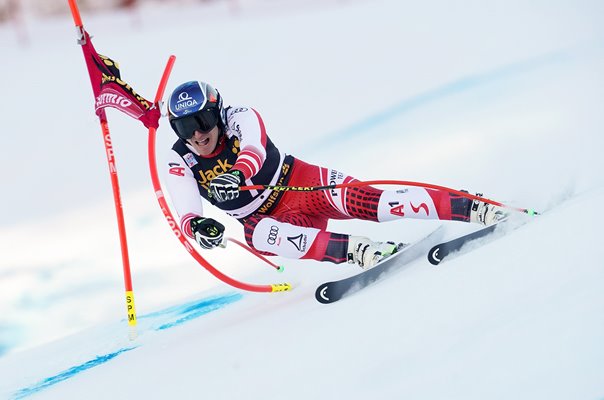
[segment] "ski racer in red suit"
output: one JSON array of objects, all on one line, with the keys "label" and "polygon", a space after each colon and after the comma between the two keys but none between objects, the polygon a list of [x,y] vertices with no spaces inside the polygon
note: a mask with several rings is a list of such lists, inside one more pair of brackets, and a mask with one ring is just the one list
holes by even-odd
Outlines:
[{"label": "ski racer in red suit", "polygon": [[357,179],[336,170],[309,164],[279,150],[268,136],[261,115],[251,107],[223,107],[223,101],[218,91],[205,82],[191,81],[178,86],[169,97],[169,122],[179,138],[174,144],[166,167],[167,187],[179,217],[181,229],[204,249],[211,249],[220,245],[223,239],[224,226],[216,220],[204,217],[201,197],[243,223],[246,242],[262,254],[339,263],[355,263],[365,269],[372,267],[379,261],[397,251],[400,245],[389,242],[375,242],[367,238],[326,231],[328,219],[357,219],[381,222],[404,218],[454,220],[490,224],[500,219],[504,213],[502,209],[480,201],[474,201],[442,191],[413,187],[400,190],[386,191],[370,187],[360,187],[308,192],[260,190],[240,191],[239,186],[261,185],[319,186],[352,182]]}]

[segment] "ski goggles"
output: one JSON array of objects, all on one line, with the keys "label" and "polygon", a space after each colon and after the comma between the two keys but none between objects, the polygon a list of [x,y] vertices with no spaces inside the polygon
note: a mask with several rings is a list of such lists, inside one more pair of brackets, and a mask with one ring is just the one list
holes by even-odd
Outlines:
[{"label": "ski goggles", "polygon": [[219,117],[217,112],[213,110],[206,110],[181,118],[171,120],[170,123],[172,128],[180,138],[186,140],[192,138],[196,130],[204,133],[208,133],[217,125]]}]

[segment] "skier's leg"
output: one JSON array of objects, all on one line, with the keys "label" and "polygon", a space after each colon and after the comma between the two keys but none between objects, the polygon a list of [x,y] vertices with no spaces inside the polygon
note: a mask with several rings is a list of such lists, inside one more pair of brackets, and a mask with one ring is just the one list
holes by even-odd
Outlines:
[{"label": "skier's leg", "polygon": [[321,225],[326,225],[326,222],[317,221],[306,215],[299,213],[287,213],[276,216],[266,216],[256,215],[246,218],[244,225],[245,237],[248,244],[255,249],[266,255],[277,255],[288,258],[299,259],[311,259],[336,263],[342,263],[347,261],[348,235],[329,232],[314,226]]},{"label": "skier's leg", "polygon": [[454,198],[447,192],[416,187],[407,187],[399,190],[389,190],[381,192],[377,213],[377,221],[382,222],[402,218],[456,220],[469,220],[469,202],[464,198]]},{"label": "skier's leg", "polygon": [[[470,221],[471,200],[442,191],[413,187],[403,188],[396,190],[382,190],[369,186],[365,186],[309,192],[286,192],[275,214],[282,211],[297,210],[308,215],[317,215],[332,219],[359,219],[380,222],[403,218],[415,218]],[[293,186],[319,186],[344,184],[359,180],[338,171],[309,164],[296,159],[289,184]]]},{"label": "skier's leg", "polygon": [[[358,219],[381,222],[404,218],[434,219],[473,222],[489,225],[505,217],[506,213],[502,208],[479,201],[473,201],[465,197],[442,190],[427,189],[419,187],[407,187],[396,190],[382,190],[369,186],[307,192],[286,192],[279,208],[280,212],[285,209],[298,210],[308,215],[322,216],[331,219]],[[318,186],[344,184],[358,180],[335,170],[316,166],[296,160],[290,182],[294,186]]]},{"label": "skier's leg", "polygon": [[379,261],[397,251],[401,247],[392,242],[374,242],[367,238],[329,232],[324,229],[317,228],[316,225],[327,225],[325,220],[317,221],[313,218],[299,213],[288,213],[277,216],[269,216],[253,215],[245,220],[244,226],[246,241],[253,248],[265,255],[279,255],[287,258],[302,259],[311,259],[319,261],[327,261],[338,264],[344,262],[355,263],[365,269],[373,266]]}]

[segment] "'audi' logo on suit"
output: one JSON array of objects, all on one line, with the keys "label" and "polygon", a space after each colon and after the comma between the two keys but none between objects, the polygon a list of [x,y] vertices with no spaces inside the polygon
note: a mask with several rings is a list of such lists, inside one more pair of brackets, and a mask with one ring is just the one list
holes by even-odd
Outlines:
[{"label": "'audi' logo on suit", "polygon": [[273,225],[272,225],[270,229],[269,235],[267,239],[267,243],[270,245],[274,245],[276,242],[278,235],[279,229],[277,226]]}]

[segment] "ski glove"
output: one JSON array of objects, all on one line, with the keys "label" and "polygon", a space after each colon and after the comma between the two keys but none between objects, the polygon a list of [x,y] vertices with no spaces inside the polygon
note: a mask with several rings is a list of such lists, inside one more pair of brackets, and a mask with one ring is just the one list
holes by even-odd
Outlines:
[{"label": "ski glove", "polygon": [[209,197],[212,198],[218,202],[223,202],[235,199],[239,197],[239,186],[243,183],[245,179],[240,171],[236,170],[231,170],[231,171],[221,174],[212,179],[209,184]]},{"label": "ski glove", "polygon": [[218,246],[222,243],[224,230],[224,226],[220,223],[211,218],[195,217],[190,222],[190,226],[196,241],[204,249],[212,249]]}]

